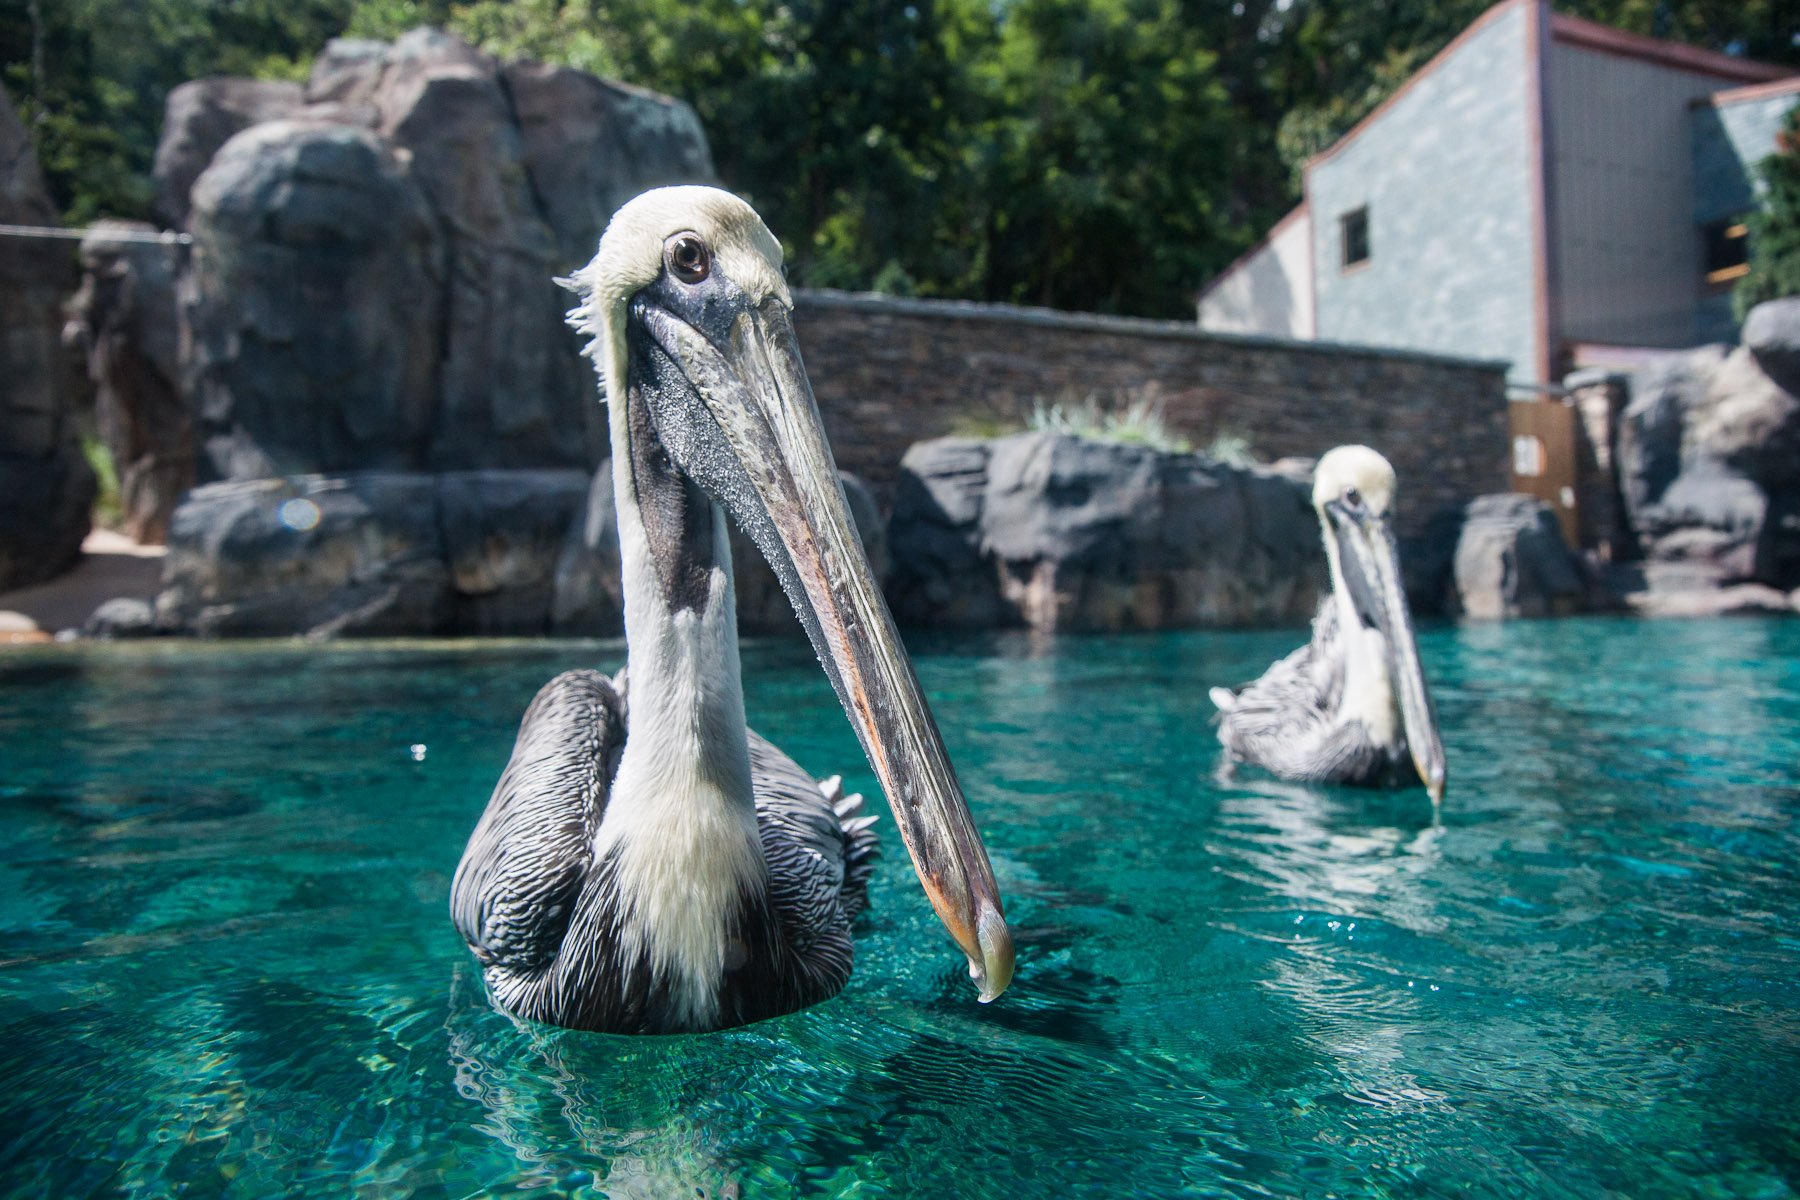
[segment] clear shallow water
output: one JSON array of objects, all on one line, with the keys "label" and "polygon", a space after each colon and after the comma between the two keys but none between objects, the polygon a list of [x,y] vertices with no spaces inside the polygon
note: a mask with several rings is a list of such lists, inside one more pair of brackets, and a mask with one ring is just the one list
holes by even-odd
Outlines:
[{"label": "clear shallow water", "polygon": [[[914,641],[918,666],[987,837],[1022,947],[1018,980],[999,1004],[979,1007],[890,830],[852,985],[834,1002],[760,1026],[706,1037],[628,1040],[523,1026],[490,1011],[445,911],[449,878],[532,692],[559,668],[617,663],[616,643],[53,647],[0,654],[0,1192],[28,1195],[415,1196],[1663,1195],[1785,1197],[1800,1183],[1800,622],[1573,622],[1425,630],[1421,646],[1444,726],[1452,779],[1441,826],[1422,796],[1216,780],[1204,686],[1246,679],[1296,642],[1297,633]],[[751,720],[806,766],[877,793],[827,685],[801,644],[758,643],[745,654]]]}]

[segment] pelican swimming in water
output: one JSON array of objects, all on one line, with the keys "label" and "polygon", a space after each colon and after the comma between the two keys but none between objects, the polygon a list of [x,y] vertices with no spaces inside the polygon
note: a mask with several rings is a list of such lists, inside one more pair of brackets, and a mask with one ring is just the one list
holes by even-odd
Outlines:
[{"label": "pelican swimming in water", "polygon": [[1013,976],[1013,945],[985,849],[853,526],[794,337],[779,244],[748,204],[717,189],[681,186],[643,193],[614,214],[593,261],[570,281],[582,300],[571,316],[606,387],[624,595],[628,669],[615,677],[573,670],[547,683],[525,713],[512,756],[472,835],[452,885],[452,919],[480,963],[492,1002],[513,1015],[570,1027],[630,1034],[721,1029],[792,1011],[834,996],[851,975],[850,919],[863,908],[874,840],[857,798],[843,799],[745,726],[726,514],[750,534],[780,578],[880,781],[929,899],[964,954],[983,1001],[997,997]]},{"label": "pelican swimming in water", "polygon": [[1220,711],[1219,737],[1231,760],[1260,765],[1281,778],[1378,786],[1408,786],[1422,781],[1435,805],[1441,801],[1445,783],[1445,761],[1433,707],[1419,661],[1411,620],[1401,581],[1396,543],[1388,522],[1396,478],[1388,460],[1365,446],[1342,446],[1324,455],[1314,473],[1313,502],[1322,526],[1332,586],[1315,617],[1311,642],[1273,664],[1260,679],[1236,691],[1214,687],[1209,694]]}]

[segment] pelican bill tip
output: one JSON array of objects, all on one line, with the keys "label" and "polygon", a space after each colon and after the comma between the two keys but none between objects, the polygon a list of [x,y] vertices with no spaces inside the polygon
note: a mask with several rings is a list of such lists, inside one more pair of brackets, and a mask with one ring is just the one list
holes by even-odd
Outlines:
[{"label": "pelican bill tip", "polygon": [[1015,951],[1010,928],[996,908],[984,904],[977,927],[982,960],[970,959],[969,972],[978,989],[979,1003],[991,1003],[1005,991],[1012,981],[1015,964]]}]

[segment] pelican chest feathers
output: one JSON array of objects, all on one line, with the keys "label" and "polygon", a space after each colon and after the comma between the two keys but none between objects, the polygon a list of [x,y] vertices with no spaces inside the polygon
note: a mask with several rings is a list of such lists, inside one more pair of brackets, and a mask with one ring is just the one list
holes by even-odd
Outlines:
[{"label": "pelican chest feathers", "polygon": [[745,724],[726,518],[739,522],[776,570],[886,794],[927,896],[966,957],[983,1001],[998,995],[1012,978],[1013,948],[989,862],[931,715],[856,536],[793,333],[779,245],[749,205],[715,188],[681,187],[645,192],[615,213],[593,261],[568,283],[582,298],[570,322],[585,334],[608,399],[630,679],[574,670],[549,682],[526,712],[512,756],[469,842],[452,887],[452,918],[481,965],[492,1001],[516,1015],[573,1027],[637,1034],[724,1028],[794,1010],[835,995],[851,974],[850,920],[862,909],[875,843],[859,797],[844,797],[835,779],[819,784]]},{"label": "pelican chest feathers", "polygon": [[1389,517],[1395,493],[1395,473],[1385,458],[1368,447],[1352,445],[1332,449],[1317,463],[1312,500],[1320,520],[1332,586],[1315,617],[1311,642],[1273,665],[1260,679],[1236,691],[1214,687],[1210,695],[1220,711],[1219,736],[1231,760],[1259,765],[1284,778],[1373,785],[1423,782],[1436,805],[1442,799],[1446,767],[1435,714],[1420,664]]}]

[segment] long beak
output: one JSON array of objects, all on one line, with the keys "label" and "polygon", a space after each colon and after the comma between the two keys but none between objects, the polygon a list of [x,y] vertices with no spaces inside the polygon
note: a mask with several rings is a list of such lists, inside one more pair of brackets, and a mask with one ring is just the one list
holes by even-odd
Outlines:
[{"label": "long beak", "polygon": [[780,577],[886,794],[924,890],[939,917],[967,957],[983,1003],[995,998],[1011,983],[1015,952],[988,857],[929,709],[856,533],[785,306],[773,298],[736,316],[723,347],[655,304],[638,299],[631,312],[691,384],[706,413],[688,413],[688,427],[717,423],[692,437],[664,435],[672,455],[750,534]]},{"label": "long beak", "polygon": [[1446,782],[1446,763],[1436,717],[1419,659],[1414,632],[1400,574],[1397,546],[1389,524],[1379,517],[1351,515],[1340,508],[1334,512],[1340,563],[1354,604],[1362,616],[1382,631],[1388,648],[1390,672],[1398,697],[1409,752],[1417,771],[1435,805],[1441,804]]}]

